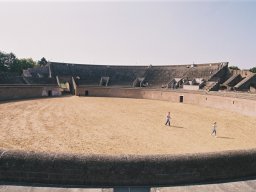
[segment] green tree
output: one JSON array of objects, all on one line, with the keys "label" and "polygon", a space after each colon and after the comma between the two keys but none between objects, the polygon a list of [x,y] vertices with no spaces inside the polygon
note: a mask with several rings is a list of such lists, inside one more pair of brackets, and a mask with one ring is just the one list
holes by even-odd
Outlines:
[{"label": "green tree", "polygon": [[10,67],[13,63],[15,63],[16,60],[16,56],[12,53],[8,53],[0,52],[0,71],[9,71]]},{"label": "green tree", "polygon": [[13,72],[15,73],[22,74],[23,69],[31,68],[35,66],[36,64],[37,63],[30,58],[26,58],[20,59],[16,58],[16,57],[13,53],[9,53],[1,52],[0,50],[0,72]]},{"label": "green tree", "polygon": [[241,70],[236,66],[230,66],[229,69],[237,70]]},{"label": "green tree", "polygon": [[250,72],[255,73],[256,73],[256,67],[254,67],[250,69]]},{"label": "green tree", "polygon": [[1,52],[0,53],[0,71],[7,71],[8,69],[8,68],[5,64],[5,54]]},{"label": "green tree", "polygon": [[44,57],[39,61],[38,60],[38,64],[41,66],[45,66],[48,62],[47,61]]},{"label": "green tree", "polygon": [[16,59],[15,62],[14,61],[10,67],[10,71],[12,72],[15,72],[19,74],[23,74],[22,73],[24,69],[33,68],[36,64],[37,63],[30,58],[24,58],[20,59]]}]

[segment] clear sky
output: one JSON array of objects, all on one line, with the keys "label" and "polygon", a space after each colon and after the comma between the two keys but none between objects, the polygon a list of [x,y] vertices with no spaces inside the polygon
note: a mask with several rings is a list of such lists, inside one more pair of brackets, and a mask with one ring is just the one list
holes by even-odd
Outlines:
[{"label": "clear sky", "polygon": [[44,57],[50,61],[95,64],[134,65],[150,65],[202,63],[227,61],[241,68],[250,68],[256,65],[256,1],[105,1],[57,1],[53,2],[49,1],[44,2],[38,1],[0,1],[0,51],[14,52],[18,58],[29,57],[38,60]]}]

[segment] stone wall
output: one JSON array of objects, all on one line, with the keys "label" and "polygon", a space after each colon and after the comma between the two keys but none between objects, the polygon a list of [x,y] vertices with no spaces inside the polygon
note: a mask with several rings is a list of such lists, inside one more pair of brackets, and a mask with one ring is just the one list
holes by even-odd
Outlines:
[{"label": "stone wall", "polygon": [[16,151],[8,151],[0,150],[0,181],[3,182],[33,184],[85,186],[95,187],[120,186],[165,186],[180,185],[202,183],[211,183],[241,179],[251,178],[256,176],[256,150],[240,151],[229,151],[214,153],[196,154],[174,155],[144,156],[134,156],[130,155],[124,156],[111,156],[93,155],[87,156],[83,155],[63,154],[51,154]]},{"label": "stone wall", "polygon": [[0,101],[3,100],[25,99],[31,98],[48,97],[49,95],[49,90],[52,97],[53,96],[60,96],[61,94],[61,90],[56,86],[21,86],[14,85],[10,86],[0,86]]},{"label": "stone wall", "polygon": [[199,85],[183,85],[183,89],[186,90],[199,90],[199,88],[200,90]]},{"label": "stone wall", "polygon": [[240,113],[245,115],[256,116],[256,95],[252,95],[252,94],[247,97],[232,97],[236,94],[231,94],[226,96],[225,94],[203,92],[179,91],[172,91],[155,89],[127,88],[99,87],[79,86],[77,89],[77,95],[84,96],[86,91],[88,91],[88,96],[113,97],[135,98],[146,99],[164,100],[169,101],[176,102],[180,102],[180,96],[183,96],[183,102],[185,103],[192,104],[209,107],[231,111]]}]

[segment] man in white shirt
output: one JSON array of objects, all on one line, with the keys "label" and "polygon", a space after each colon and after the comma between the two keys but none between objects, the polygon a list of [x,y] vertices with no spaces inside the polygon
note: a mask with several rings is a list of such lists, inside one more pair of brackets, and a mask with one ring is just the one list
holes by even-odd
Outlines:
[{"label": "man in white shirt", "polygon": [[168,112],[166,117],[166,121],[165,125],[169,124],[167,125],[170,126],[170,121],[171,119],[170,112]]},{"label": "man in white shirt", "polygon": [[217,131],[216,128],[217,130],[217,123],[215,121],[212,126],[212,131],[211,135],[213,135],[214,134],[216,138]]}]

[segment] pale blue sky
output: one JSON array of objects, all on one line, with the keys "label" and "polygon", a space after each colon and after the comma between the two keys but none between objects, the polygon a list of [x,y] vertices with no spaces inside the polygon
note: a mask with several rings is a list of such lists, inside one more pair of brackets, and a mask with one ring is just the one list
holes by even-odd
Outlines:
[{"label": "pale blue sky", "polygon": [[37,61],[44,56],[49,60],[62,62],[125,65],[150,65],[201,63],[227,61],[242,68],[250,68],[256,65],[256,1],[161,1],[111,1],[99,1],[95,2],[85,1],[65,1],[45,2],[19,1],[5,2],[0,0],[0,16],[1,20],[0,35],[0,51],[13,52],[19,57],[31,57]]}]

